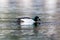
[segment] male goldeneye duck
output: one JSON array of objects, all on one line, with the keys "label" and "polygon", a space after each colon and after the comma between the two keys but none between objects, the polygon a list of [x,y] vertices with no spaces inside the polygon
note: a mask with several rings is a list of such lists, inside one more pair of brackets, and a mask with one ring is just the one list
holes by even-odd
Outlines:
[{"label": "male goldeneye duck", "polygon": [[17,19],[22,22],[19,23],[21,24],[19,25],[31,25],[35,22],[32,18],[28,17],[22,17]]}]

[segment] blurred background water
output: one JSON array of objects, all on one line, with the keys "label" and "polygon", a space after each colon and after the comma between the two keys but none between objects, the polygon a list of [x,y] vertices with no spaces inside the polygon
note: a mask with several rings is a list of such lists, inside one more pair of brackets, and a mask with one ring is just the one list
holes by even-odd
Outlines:
[{"label": "blurred background water", "polygon": [[[0,40],[60,40],[60,30],[59,32],[60,28],[60,9],[58,8],[60,8],[59,4],[60,6],[60,1],[58,0],[0,0]],[[45,22],[46,23],[41,23],[41,25],[38,25],[38,27],[36,29],[34,25],[26,25],[28,26],[25,25],[21,26],[16,24],[18,23],[14,22],[14,21],[18,20],[15,18],[28,16],[32,18],[36,16],[36,15],[40,17],[39,18],[43,21],[41,22]],[[20,28],[21,27],[23,28]]]}]

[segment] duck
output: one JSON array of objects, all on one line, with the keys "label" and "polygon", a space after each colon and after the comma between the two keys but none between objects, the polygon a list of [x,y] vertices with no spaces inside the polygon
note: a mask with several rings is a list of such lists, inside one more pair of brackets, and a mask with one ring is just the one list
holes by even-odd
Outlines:
[{"label": "duck", "polygon": [[35,18],[25,17],[18,18],[17,23],[21,25],[33,25],[34,23],[38,23],[40,20],[38,16],[33,17]]}]

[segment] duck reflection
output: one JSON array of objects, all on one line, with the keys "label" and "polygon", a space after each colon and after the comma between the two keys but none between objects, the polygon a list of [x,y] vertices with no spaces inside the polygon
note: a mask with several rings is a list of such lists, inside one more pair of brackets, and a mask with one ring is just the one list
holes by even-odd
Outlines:
[{"label": "duck reflection", "polygon": [[36,36],[38,33],[38,28],[40,24],[41,19],[37,16],[35,16],[34,18],[34,22],[35,21],[33,25],[34,25],[34,29],[33,27],[34,31],[32,32],[34,32]]},{"label": "duck reflection", "polygon": [[34,24],[33,31],[36,36],[37,36],[38,32],[38,27],[39,27],[38,23],[34,23],[33,26]]},{"label": "duck reflection", "polygon": [[39,24],[40,23],[36,22],[32,25],[34,25],[33,30],[34,34],[37,35],[38,34],[38,30]]},{"label": "duck reflection", "polygon": [[18,24],[17,30],[20,30],[21,28],[21,19],[19,17],[17,20],[17,26]]}]

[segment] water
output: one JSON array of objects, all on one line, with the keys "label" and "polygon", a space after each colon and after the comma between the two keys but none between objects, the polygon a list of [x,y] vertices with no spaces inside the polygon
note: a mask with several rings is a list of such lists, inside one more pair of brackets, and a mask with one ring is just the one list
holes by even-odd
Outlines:
[{"label": "water", "polygon": [[[56,26],[57,24],[49,22],[44,23],[40,23],[42,24],[36,26],[36,25],[22,25],[22,26],[15,24],[17,23],[11,22],[3,22],[5,23],[1,22],[0,23],[0,40],[57,40],[57,35]],[[25,28],[23,27],[25,26]]]},{"label": "water", "polygon": [[[58,12],[55,13],[55,12],[53,12],[55,10],[55,6],[54,6],[54,9],[53,6],[52,6],[49,4],[50,7],[47,8],[47,7],[45,8],[46,5],[49,3],[47,2],[47,4],[43,0],[40,0],[38,1],[38,0],[34,0],[32,2],[31,1],[25,1],[24,3],[23,1],[19,1],[22,4],[19,6],[19,3],[16,4],[16,2],[13,2],[11,1],[11,2],[9,1],[9,3],[8,2],[6,2],[6,5],[5,5],[5,3],[4,4],[2,4],[3,6],[1,7],[3,9],[2,12],[0,13],[0,18],[2,18],[0,19],[0,40],[60,40],[60,31],[59,30],[60,30],[60,22],[59,21],[60,21],[60,18],[59,18],[60,15],[58,14]],[[22,26],[16,24],[16,22],[12,22],[16,20],[14,18],[18,18],[19,16],[22,16],[25,17],[25,16],[28,16],[32,18],[38,15],[41,18],[41,21],[42,21],[41,25],[22,25]],[[8,10],[8,13],[7,12],[5,12],[5,6],[8,6],[8,8],[6,10]],[[54,1],[52,2],[54,4],[55,3]],[[53,10],[49,10],[53,8]],[[6,18],[6,20],[4,19],[3,18]],[[14,4],[11,4],[11,2]],[[32,3],[32,5],[30,3]],[[8,3],[9,5],[7,5]],[[48,12],[47,14],[46,12]],[[20,7],[18,8],[18,7]],[[46,9],[48,9],[46,10]],[[14,1],[14,0],[13,0]],[[2,2],[3,3],[3,2]],[[50,2],[49,2],[50,3]],[[15,3],[15,4],[14,3]],[[18,4],[18,5],[17,5]],[[31,5],[31,6],[30,5]],[[4,6],[4,7],[3,7]],[[56,8],[57,9],[57,8]],[[4,11],[4,12],[3,12]],[[2,19],[2,20],[1,19]],[[57,21],[58,21],[58,22]],[[44,23],[45,22],[45,23]]]}]

